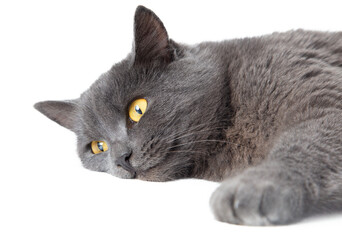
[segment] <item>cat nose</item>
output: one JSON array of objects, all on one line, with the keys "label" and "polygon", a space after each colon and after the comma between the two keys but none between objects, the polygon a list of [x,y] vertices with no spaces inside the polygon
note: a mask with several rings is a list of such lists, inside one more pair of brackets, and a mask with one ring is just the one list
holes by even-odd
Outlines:
[{"label": "cat nose", "polygon": [[129,159],[132,153],[132,151],[130,150],[123,154],[115,160],[115,165],[121,167],[129,172],[133,175],[133,179],[135,177],[136,173],[135,169],[133,168],[129,162]]}]

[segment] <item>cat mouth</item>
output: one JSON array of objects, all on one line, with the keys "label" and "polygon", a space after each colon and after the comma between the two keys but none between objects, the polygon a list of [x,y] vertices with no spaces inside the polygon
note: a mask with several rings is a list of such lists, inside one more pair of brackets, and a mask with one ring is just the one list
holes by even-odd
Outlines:
[{"label": "cat mouth", "polygon": [[143,181],[158,182],[162,182],[167,180],[163,180],[163,179],[160,175],[157,170],[155,172],[152,167],[149,171],[145,171],[138,174],[136,174],[136,179],[138,179]]},{"label": "cat mouth", "polygon": [[136,171],[129,162],[128,159],[126,159],[116,162],[116,164],[117,166],[122,168],[128,172],[129,172],[131,176],[132,174],[132,178],[136,178],[137,173]]},{"label": "cat mouth", "polygon": [[166,181],[162,179],[164,178],[162,175],[160,170],[160,166],[159,162],[155,162],[155,164],[151,165],[146,168],[142,169],[137,167],[136,169],[134,178],[145,181],[157,182],[161,182]]}]

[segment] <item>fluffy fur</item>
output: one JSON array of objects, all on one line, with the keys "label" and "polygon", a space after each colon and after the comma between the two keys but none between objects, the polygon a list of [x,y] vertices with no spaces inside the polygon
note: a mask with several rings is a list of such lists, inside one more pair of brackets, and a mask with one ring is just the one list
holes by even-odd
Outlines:
[{"label": "fluffy fur", "polygon": [[[177,43],[169,39],[163,24],[153,12],[139,5],[136,11],[134,28],[135,34],[133,51],[126,59],[115,65],[77,99],[69,101],[49,101],[37,103],[35,107],[51,119],[75,132],[78,140],[78,152],[84,166],[92,170],[106,172],[121,178],[135,178],[152,181],[165,181],[183,178],[199,178],[223,182],[213,195],[210,202],[215,215],[219,220],[235,224],[256,225],[285,224],[296,221],[312,214],[342,210],[342,33],[324,33],[299,30],[253,38],[240,39],[221,42],[207,42],[192,46]],[[128,105],[137,98],[145,98],[148,102],[147,111],[138,123],[133,123],[128,116]],[[105,140],[110,148],[107,152],[95,155],[90,151],[90,143],[95,140]],[[123,155],[130,168],[121,166],[116,163]]]}]

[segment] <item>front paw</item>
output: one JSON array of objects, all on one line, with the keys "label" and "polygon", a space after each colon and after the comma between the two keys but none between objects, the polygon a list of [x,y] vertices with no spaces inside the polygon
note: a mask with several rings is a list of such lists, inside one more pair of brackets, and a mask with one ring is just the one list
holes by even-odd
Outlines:
[{"label": "front paw", "polygon": [[267,179],[267,177],[248,175],[244,175],[225,180],[217,190],[213,194],[210,201],[211,206],[215,216],[220,221],[236,224],[260,226],[261,225],[277,225],[286,224],[298,220],[303,214],[303,189],[295,182],[289,182],[278,179]]}]

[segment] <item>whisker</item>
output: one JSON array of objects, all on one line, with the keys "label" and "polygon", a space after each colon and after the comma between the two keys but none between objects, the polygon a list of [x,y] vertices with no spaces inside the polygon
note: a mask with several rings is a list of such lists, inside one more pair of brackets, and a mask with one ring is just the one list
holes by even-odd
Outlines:
[{"label": "whisker", "polygon": [[227,143],[227,141],[219,140],[199,140],[197,141],[188,142],[181,144],[177,144],[179,145],[172,146],[168,148],[166,148],[166,150],[171,149],[178,147],[183,146],[190,144],[204,142],[214,142],[223,143]]},{"label": "whisker", "polygon": [[[203,133],[211,131],[217,133],[215,132],[220,132],[218,131],[214,131],[212,130],[226,129],[226,127],[220,127],[220,126],[207,129],[199,131],[191,132],[190,131],[200,126],[202,126],[205,124],[195,125],[192,129],[185,130],[169,136],[163,139],[167,142],[165,143],[171,143],[175,140],[178,140],[191,135]],[[235,143],[228,140],[230,139],[225,139],[227,140],[213,140],[216,141],[222,141],[228,144],[230,144],[241,147],[248,148],[248,147],[240,143]],[[211,141],[209,140],[202,140],[205,141]],[[181,135],[182,132],[185,135]],[[172,136],[174,136],[173,140],[172,137]],[[188,143],[189,144],[192,142]],[[177,135],[179,136],[176,136]],[[170,141],[167,141],[168,140]]]},{"label": "whisker", "polygon": [[173,152],[182,153],[197,153],[206,154],[206,152],[200,151],[189,151],[183,150],[185,151],[178,150],[174,150],[176,151],[167,151],[173,153]]},{"label": "whisker", "polygon": [[[193,132],[186,134],[185,134],[181,136],[176,137],[169,141],[166,142],[169,143],[170,143],[176,140],[178,140],[182,138],[190,136],[196,134],[207,132],[210,132],[217,133],[221,131],[214,131],[212,130],[225,129],[222,127],[215,127],[217,128],[212,128],[204,130]],[[167,139],[169,139],[168,137]]]},{"label": "whisker", "polygon": [[167,123],[161,131],[159,131],[159,136],[158,134],[159,137],[163,135],[163,134],[170,125],[172,124],[176,117],[176,115],[174,115],[172,119],[168,122],[168,125]]},{"label": "whisker", "polygon": [[196,130],[198,128],[207,126],[211,126],[212,124],[223,123],[226,121],[214,121],[216,122],[204,123],[198,124],[196,125],[191,127],[179,132],[177,132],[172,135],[169,136],[171,136],[184,133],[184,132]]},{"label": "whisker", "polygon": [[[217,122],[205,123],[199,124],[178,132],[176,132],[168,136],[166,140],[176,137],[180,136],[180,135],[189,133],[196,130],[197,129],[202,127],[211,126],[213,124],[224,123],[227,121],[215,121]],[[217,126],[213,128],[217,128],[221,127],[223,129],[226,127],[223,125],[221,126]]]}]

